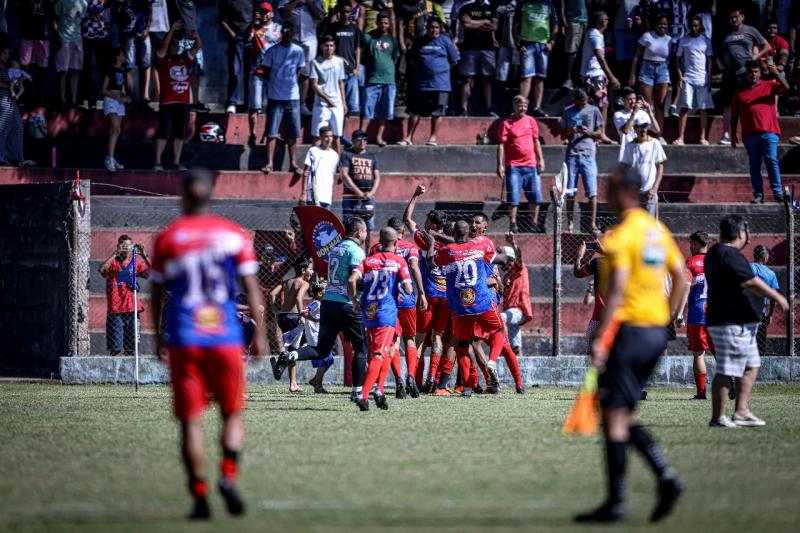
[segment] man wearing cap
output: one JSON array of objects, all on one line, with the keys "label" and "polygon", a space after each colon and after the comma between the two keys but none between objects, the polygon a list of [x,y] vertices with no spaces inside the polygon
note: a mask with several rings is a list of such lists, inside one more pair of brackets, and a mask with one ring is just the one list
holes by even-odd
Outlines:
[{"label": "man wearing cap", "polygon": [[[339,173],[343,181],[342,214],[345,221],[354,216],[358,216],[366,221],[370,233],[374,228],[374,209],[376,202],[375,198],[380,182],[380,172],[378,168],[378,160],[375,154],[366,152],[368,135],[363,129],[356,129],[352,135],[353,146],[342,154],[339,166]],[[370,234],[368,231],[366,239],[366,249],[370,248]]]},{"label": "man wearing cap", "polygon": [[640,201],[642,208],[646,209],[651,216],[656,216],[658,197],[658,191],[663,175],[666,155],[660,142],[647,134],[651,124],[650,116],[638,115],[634,119],[634,129],[636,136],[634,140],[627,143],[620,162],[636,171],[641,178]]}]

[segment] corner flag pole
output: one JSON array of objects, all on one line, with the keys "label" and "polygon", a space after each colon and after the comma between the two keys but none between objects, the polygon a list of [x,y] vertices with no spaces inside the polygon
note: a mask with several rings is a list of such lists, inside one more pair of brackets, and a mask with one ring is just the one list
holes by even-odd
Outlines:
[{"label": "corner flag pole", "polygon": [[134,323],[134,372],[135,390],[138,394],[139,382],[139,334],[138,311],[138,289],[136,275],[137,268],[136,261],[136,249],[134,246],[132,255],[133,271],[133,291]]}]

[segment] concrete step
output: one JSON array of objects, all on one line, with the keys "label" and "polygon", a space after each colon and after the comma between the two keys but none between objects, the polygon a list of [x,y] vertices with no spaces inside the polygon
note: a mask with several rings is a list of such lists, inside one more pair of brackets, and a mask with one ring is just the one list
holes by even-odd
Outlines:
[{"label": "concrete step", "polygon": [[[409,174],[441,174],[464,173],[493,174],[496,170],[496,146],[404,146],[369,147],[378,155],[381,169],[385,172]],[[684,146],[667,146],[665,150],[668,158],[666,169],[670,174],[735,174],[746,173],[749,167],[746,149],[738,147],[688,145]],[[189,166],[201,166],[215,170],[258,170],[266,164],[266,150],[262,147],[190,143],[184,147],[183,163]],[[69,137],[57,140],[57,167],[62,168],[102,168],[106,152],[105,143],[95,140]],[[131,169],[152,169],[154,158],[152,141],[122,141],[117,148],[117,159]],[[36,141],[26,142],[26,156],[45,166],[51,161],[52,147],[50,140]],[[778,149],[783,172],[795,174],[800,166],[800,148],[782,144]],[[602,145],[598,147],[597,161],[599,172],[609,172],[618,162],[619,146]],[[555,144],[543,146],[544,158],[551,171],[557,171],[564,159],[565,146]],[[273,169],[279,170],[288,168],[284,144],[278,143]],[[297,150],[299,164],[303,161],[309,145],[301,145]],[[169,142],[162,161],[171,161],[171,148]]]},{"label": "concrete step", "polygon": [[[58,139],[79,137],[88,138],[105,137],[108,133],[108,127],[102,111],[72,110],[52,110],[47,115],[47,124],[50,136]],[[439,145],[475,145],[485,129],[491,143],[496,143],[500,120],[489,117],[444,117],[438,138]],[[248,115],[243,113],[233,114],[216,113],[202,114],[191,113],[186,138],[196,140],[196,131],[206,122],[215,122],[225,129],[226,144],[247,145],[249,133]],[[123,140],[153,140],[157,127],[157,114],[133,111],[126,115],[123,125]],[[545,144],[560,144],[560,118],[556,116],[537,119],[540,129],[540,137]],[[384,139],[391,143],[401,140],[407,133],[408,121],[403,118],[397,118],[387,124]],[[800,118],[780,117],[783,141],[800,134]],[[711,116],[709,122],[707,138],[714,144],[722,137],[722,116]],[[699,143],[699,117],[693,116],[688,119],[686,142]],[[665,127],[665,138],[671,143],[677,136],[677,118],[667,117]],[[422,119],[415,137],[415,142],[424,144],[430,130],[429,119]],[[262,136],[266,125],[266,115],[262,114],[258,118],[255,132],[259,144],[263,144]],[[349,136],[359,125],[358,117],[349,117],[346,122],[345,135]],[[303,117],[303,141],[309,142],[310,117]],[[377,124],[373,123],[367,128],[373,141],[377,132]],[[613,126],[607,130],[612,138],[617,139]],[[550,112],[559,114],[559,107]]]},{"label": "concrete step", "polygon": [[[438,173],[432,174],[381,172],[382,181],[378,196],[380,201],[407,201],[417,185],[426,185],[426,199],[459,201],[490,200],[502,197],[504,184],[494,173]],[[711,173],[665,174],[660,188],[661,200],[668,203],[747,203],[753,198],[749,174],[729,172],[720,174]],[[148,193],[155,195],[180,195],[182,173],[127,170],[110,173],[102,169],[83,169],[80,174],[82,179],[91,181],[92,196],[138,195]],[[258,171],[217,171],[215,198],[279,199],[296,200],[300,193],[300,180],[292,180],[291,173],[277,172],[267,176]],[[15,184],[43,182],[58,179],[73,180],[77,169],[13,168],[0,168],[0,184]],[[542,192],[545,200],[549,202],[549,191],[554,184],[552,168],[542,177]],[[785,186],[800,185],[800,174],[783,174],[782,179]],[[598,193],[600,198],[605,198],[608,174],[599,176]],[[336,185],[334,192],[336,198],[341,198],[342,186]]]},{"label": "concrete step", "polygon": [[[687,234],[701,229],[713,234],[717,233],[719,219],[732,212],[748,217],[751,232],[779,234],[785,232],[785,216],[782,205],[774,203],[760,205],[744,204],[663,204],[660,208],[660,219],[676,234]],[[159,229],[180,214],[177,198],[171,197],[94,197],[92,201],[92,224],[93,228]],[[287,228],[294,202],[284,201],[227,199],[214,201],[211,206],[215,212],[232,219],[251,230],[270,230]],[[425,213],[433,209],[445,210],[456,216],[469,216],[476,212],[494,213],[500,202],[441,202],[420,202],[415,213],[418,224],[422,224]],[[380,223],[392,216],[402,216],[406,202],[380,202],[376,208],[375,220]],[[581,210],[576,210],[577,227],[588,231],[587,206],[579,206]],[[599,211],[602,221],[612,222],[612,218],[602,206]],[[544,220],[547,231],[552,231],[552,215]],[[340,202],[334,202],[331,209],[337,214],[341,213]],[[541,217],[546,217],[544,208]]]}]

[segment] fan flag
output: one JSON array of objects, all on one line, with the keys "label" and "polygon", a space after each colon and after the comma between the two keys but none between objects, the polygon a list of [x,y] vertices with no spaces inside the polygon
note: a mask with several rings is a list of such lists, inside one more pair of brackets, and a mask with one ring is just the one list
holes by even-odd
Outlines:
[{"label": "fan flag", "polygon": [[597,371],[593,366],[586,371],[583,385],[582,385],[575,402],[562,427],[562,433],[566,435],[578,434],[586,436],[591,436],[596,432],[599,426],[598,416],[599,404],[597,376]]},{"label": "fan flag", "polygon": [[334,213],[327,209],[319,206],[297,206],[293,208],[301,225],[304,240],[314,262],[315,269],[320,277],[327,278],[328,266],[327,262],[330,251],[343,239],[344,231],[344,226]]}]

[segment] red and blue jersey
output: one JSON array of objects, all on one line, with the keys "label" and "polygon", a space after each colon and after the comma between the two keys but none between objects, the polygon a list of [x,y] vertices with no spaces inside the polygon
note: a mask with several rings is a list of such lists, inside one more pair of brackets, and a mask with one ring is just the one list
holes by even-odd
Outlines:
[{"label": "red and blue jersey", "polygon": [[[419,249],[413,244],[403,240],[398,240],[396,246],[396,254],[405,259],[406,263],[410,264],[410,258],[416,259],[419,265]],[[416,307],[416,300],[417,290],[412,282],[412,294],[407,294],[402,290],[399,291],[397,303],[397,307],[401,309],[412,309]],[[382,248],[381,244],[377,243],[370,249],[370,255],[381,252]]]},{"label": "red and blue jersey", "polygon": [[[491,262],[486,263],[486,271],[487,281],[494,277],[495,271],[496,266]],[[484,245],[488,242],[493,245],[492,240],[485,236],[477,236],[470,241],[479,245]],[[496,303],[500,306],[502,298],[496,287],[492,287],[491,290]]]},{"label": "red and blue jersey", "polygon": [[164,313],[164,340],[168,347],[212,347],[224,345],[242,345],[244,341],[243,328],[237,317],[236,296],[237,276],[256,274],[259,268],[251,239],[244,229],[227,219],[214,215],[188,215],[176,219],[158,235],[155,242],[151,273],[152,280],[164,285],[169,297]]},{"label": "red and blue jersey", "polygon": [[699,254],[691,257],[687,259],[686,264],[690,280],[690,288],[687,305],[688,309],[687,316],[687,324],[706,325],[706,313],[708,292],[708,288],[704,272],[704,254]]},{"label": "red and blue jersey", "polygon": [[[414,240],[420,251],[420,268],[423,284],[423,289],[427,298],[446,298],[447,290],[446,276],[442,268],[437,266],[429,267],[425,259],[427,256],[427,243],[420,230],[417,230],[414,235]],[[436,241],[435,246],[435,251],[441,249],[442,245]]]},{"label": "red and blue jersey", "polygon": [[448,306],[453,314],[457,316],[481,314],[495,307],[495,296],[492,289],[487,286],[487,280],[490,275],[490,267],[496,254],[495,246],[488,238],[477,241],[450,244],[439,249],[433,260],[436,265],[443,268],[446,276],[446,290]]},{"label": "red and blue jersey", "polygon": [[378,252],[367,257],[356,269],[363,276],[362,310],[364,321],[364,327],[369,328],[395,326],[397,322],[397,302],[400,283],[412,283],[407,264],[404,258],[393,252]]}]

